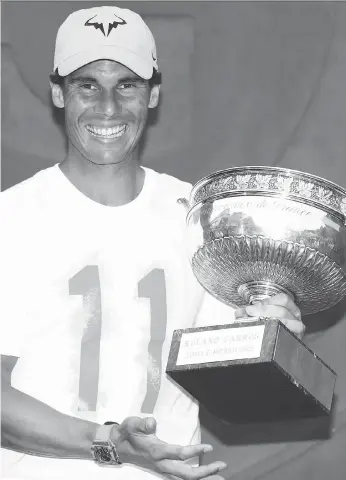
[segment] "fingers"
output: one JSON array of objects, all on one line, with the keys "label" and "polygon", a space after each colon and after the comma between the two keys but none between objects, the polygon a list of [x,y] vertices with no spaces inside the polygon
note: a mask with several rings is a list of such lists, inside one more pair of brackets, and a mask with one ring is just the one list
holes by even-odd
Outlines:
[{"label": "fingers", "polygon": [[[258,302],[252,305],[247,306],[243,306],[239,308],[235,311],[235,317],[239,318],[242,316],[271,316],[269,315],[263,314],[263,307],[274,306],[280,307],[274,315],[279,318],[284,318],[301,319],[301,313],[299,308],[294,302],[291,297],[285,294],[281,293],[271,297]],[[272,312],[274,310],[272,309],[266,311]]]},{"label": "fingers", "polygon": [[143,433],[148,434],[154,434],[156,431],[156,424],[157,426],[156,420],[152,417],[148,417],[143,419],[142,418],[143,432]]},{"label": "fingers", "polygon": [[[279,319],[288,329],[299,337],[303,335],[305,330],[305,326],[301,320],[297,318],[290,312],[283,307],[280,307],[276,305],[261,306],[254,305],[246,308],[249,315],[264,317],[275,318]],[[258,308],[251,308],[256,307]]]},{"label": "fingers", "polygon": [[290,319],[280,318],[280,322],[284,324],[289,330],[301,339],[303,338],[305,332],[305,328],[306,328],[303,322],[298,320],[294,320]]},{"label": "fingers", "polygon": [[122,424],[127,431],[126,443],[127,447],[126,454],[132,459],[129,463],[135,463],[145,468],[149,468],[161,474],[171,475],[183,480],[204,480],[209,477],[216,480],[223,480],[217,473],[228,467],[225,463],[219,461],[206,465],[195,467],[186,461],[197,458],[201,455],[212,451],[213,447],[208,444],[202,444],[183,446],[169,444],[150,434],[156,429],[156,420],[152,418],[127,417]]},{"label": "fingers", "polygon": [[246,311],[246,306],[242,306],[238,308],[237,308],[234,313],[236,318],[248,317],[248,315]]},{"label": "fingers", "polygon": [[205,453],[211,452],[214,448],[212,446],[207,444],[203,444],[184,446],[172,445],[166,444],[166,448],[164,452],[162,452],[162,458],[174,460],[179,460],[184,461],[192,458],[197,457]]},{"label": "fingers", "polygon": [[296,318],[300,320],[301,318],[301,314],[300,310],[291,297],[285,294],[281,293],[280,294],[273,296],[262,301],[262,305],[275,305],[283,307],[291,313]]},{"label": "fingers", "polygon": [[154,434],[156,431],[156,420],[152,417],[141,418],[139,417],[129,417],[125,420],[127,425],[126,425],[128,433],[134,434],[138,433],[149,434]]},{"label": "fingers", "polygon": [[305,331],[305,326],[301,320],[301,313],[298,307],[294,302],[291,297],[285,294],[279,294],[261,301],[252,305],[238,308],[235,312],[235,318],[248,317],[262,317],[277,318],[291,331],[301,338]]},{"label": "fingers", "polygon": [[283,307],[275,305],[254,304],[246,307],[246,311],[248,315],[253,316],[268,317],[272,318],[285,319],[289,319],[298,321],[298,319],[289,311]]},{"label": "fingers", "polygon": [[197,466],[195,467],[182,462],[169,460],[163,460],[160,464],[160,469],[162,473],[176,476],[180,479],[185,480],[198,480],[202,479],[205,480],[207,479],[212,480],[219,479],[224,480],[217,474],[221,471],[227,468],[227,464],[219,461],[208,464],[209,465]]},{"label": "fingers", "polygon": [[183,480],[198,480],[202,479],[219,480],[223,480],[222,476],[216,475],[221,471],[228,467],[225,462],[218,461],[202,466],[193,466],[187,463],[186,460],[194,459],[204,453],[212,451],[212,446],[207,444],[203,444],[187,446],[182,446],[166,444],[158,440],[157,444],[152,446],[150,450],[151,463],[159,473],[173,476]]}]

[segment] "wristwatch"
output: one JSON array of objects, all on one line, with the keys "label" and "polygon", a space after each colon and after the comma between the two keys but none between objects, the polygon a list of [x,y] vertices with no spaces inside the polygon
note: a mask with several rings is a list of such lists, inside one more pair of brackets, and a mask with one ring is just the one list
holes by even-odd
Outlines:
[{"label": "wristwatch", "polygon": [[108,466],[121,465],[117,452],[116,447],[112,441],[110,437],[111,431],[114,425],[120,425],[115,422],[106,422],[105,424],[100,426],[97,431],[95,438],[91,447],[91,451],[93,456],[94,461],[100,466]]}]

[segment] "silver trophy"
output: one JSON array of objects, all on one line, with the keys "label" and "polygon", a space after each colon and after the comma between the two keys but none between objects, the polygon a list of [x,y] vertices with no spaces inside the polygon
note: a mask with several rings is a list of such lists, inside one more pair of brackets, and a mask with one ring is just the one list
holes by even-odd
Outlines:
[{"label": "silver trophy", "polygon": [[[217,299],[231,306],[250,304],[281,292],[291,296],[305,315],[328,309],[338,303],[346,294],[345,254],[346,236],[345,220],[346,210],[346,190],[331,182],[306,173],[282,168],[246,166],[226,169],[203,178],[193,188],[189,200],[181,199],[187,210],[188,251],[193,271],[200,284]],[[176,331],[173,338],[167,371],[170,376],[217,415],[231,421],[265,420],[324,415],[331,412],[336,373],[309,349],[278,320],[247,319],[226,326],[217,326]]]}]

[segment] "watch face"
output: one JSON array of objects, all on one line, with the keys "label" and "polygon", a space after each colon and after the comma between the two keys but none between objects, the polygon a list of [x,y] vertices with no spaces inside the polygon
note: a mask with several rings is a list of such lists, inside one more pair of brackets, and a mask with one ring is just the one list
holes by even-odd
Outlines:
[{"label": "watch face", "polygon": [[104,463],[109,463],[113,461],[113,458],[110,451],[109,447],[105,447],[99,446],[94,448],[94,453],[95,459],[97,462]]}]

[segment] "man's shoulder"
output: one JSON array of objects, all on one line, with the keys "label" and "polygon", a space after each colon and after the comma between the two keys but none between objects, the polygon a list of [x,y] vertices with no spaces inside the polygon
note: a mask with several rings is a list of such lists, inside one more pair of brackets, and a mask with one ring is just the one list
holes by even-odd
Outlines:
[{"label": "man's shoulder", "polygon": [[37,219],[41,218],[48,208],[49,202],[48,200],[55,188],[55,179],[56,172],[52,166],[48,168],[40,171],[31,177],[7,189],[0,193],[0,223],[2,231],[6,230],[9,238],[13,236],[13,232],[24,231],[30,231]]},{"label": "man's shoulder", "polygon": [[1,192],[0,193],[0,208],[9,208],[13,207],[16,208],[29,206],[34,202],[41,197],[43,191],[47,192],[47,188],[49,188],[49,184],[55,175],[57,167],[55,164],[54,166],[41,170],[30,177],[16,184]]},{"label": "man's shoulder", "polygon": [[151,214],[159,215],[162,221],[167,221],[175,229],[179,224],[184,230],[186,214],[186,210],[179,200],[183,198],[188,200],[191,192],[192,186],[191,184],[166,173],[159,173],[150,169],[146,169],[151,183],[150,196],[150,202]]},{"label": "man's shoulder", "polygon": [[145,167],[145,170],[152,176],[158,189],[168,196],[175,195],[182,195],[189,196],[192,188],[192,184],[188,182],[182,180],[172,175],[165,173],[161,173],[149,168]]}]

